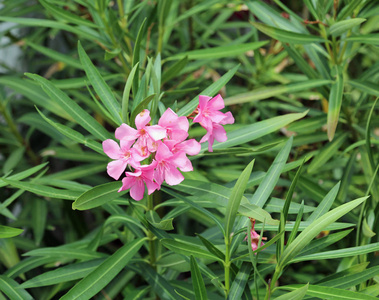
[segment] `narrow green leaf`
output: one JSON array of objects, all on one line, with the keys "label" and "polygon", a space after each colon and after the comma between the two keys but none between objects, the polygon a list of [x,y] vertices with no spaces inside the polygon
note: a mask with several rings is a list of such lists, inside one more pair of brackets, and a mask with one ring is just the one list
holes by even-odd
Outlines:
[{"label": "narrow green leaf", "polygon": [[52,271],[49,271],[37,276],[33,277],[25,282],[20,286],[23,288],[32,288],[52,285],[59,284],[63,282],[71,281],[83,278],[93,271],[96,267],[106,259],[101,257],[101,259],[97,259],[78,263],[72,264],[66,266],[62,266]]},{"label": "narrow green leaf", "polygon": [[351,16],[356,8],[361,4],[362,0],[356,0],[350,2],[346,5],[343,6],[341,10],[338,14],[337,17],[337,21],[343,20],[349,16]]},{"label": "narrow green leaf", "polygon": [[188,61],[188,57],[186,56],[176,62],[171,66],[164,72],[163,73],[162,80],[162,84],[166,83],[167,82],[173,78],[179,75],[179,74],[184,68],[187,65]]},{"label": "narrow green leaf", "polygon": [[302,82],[292,83],[287,85],[273,86],[269,86],[262,88],[257,89],[246,93],[238,94],[234,96],[225,99],[225,105],[241,104],[242,103],[258,101],[260,100],[269,98],[286,93],[292,93],[301,91],[305,91],[309,89],[326,85],[331,83],[331,80],[319,79],[313,79]]},{"label": "narrow green leaf", "polygon": [[58,189],[57,189],[41,185],[37,185],[33,183],[30,183],[18,181],[3,179],[0,178],[0,181],[2,181],[14,187],[31,192],[35,194],[43,196],[52,198],[56,198],[66,200],[74,200],[81,194],[75,191]]},{"label": "narrow green leaf", "polygon": [[96,24],[88,20],[82,18],[77,15],[76,15],[58,7],[56,5],[52,5],[47,2],[44,0],[40,0],[40,3],[56,18],[61,20],[65,22],[73,23],[78,25],[82,25],[90,27],[99,27]]},{"label": "narrow green leaf", "polygon": [[109,112],[116,123],[120,125],[123,122],[120,115],[121,111],[121,107],[119,103],[115,98],[110,88],[106,83],[95,66],[93,64],[83,48],[78,40],[78,51],[81,63],[91,84],[96,92],[99,96],[102,102]]},{"label": "narrow green leaf", "polygon": [[88,260],[97,258],[101,258],[107,255],[97,252],[89,251],[85,249],[75,249],[71,247],[65,246],[59,247],[52,247],[40,248],[24,253],[23,256],[36,256],[49,257],[69,259],[77,259]]},{"label": "narrow green leaf", "polygon": [[296,33],[296,32],[284,30],[266,25],[266,24],[254,22],[251,22],[252,25],[259,30],[272,38],[273,38],[285,43],[296,44],[323,43],[327,41],[323,38],[307,34]]},{"label": "narrow green leaf", "polygon": [[[286,247],[288,247],[294,240],[300,227],[303,214],[304,210],[304,200],[302,200],[300,208],[294,224],[289,237],[288,238]],[[286,228],[288,226],[285,226],[285,230]]]},{"label": "narrow green leaf", "polygon": [[363,92],[379,97],[379,89],[377,85],[375,83],[367,81],[349,80],[348,83],[349,84],[354,87],[362,91]]},{"label": "narrow green leaf", "polygon": [[206,49],[194,50],[186,52],[181,53],[167,58],[167,60],[171,60],[182,59],[188,56],[188,60],[212,59],[217,59],[225,57],[230,57],[237,56],[244,53],[248,51],[254,50],[262,47],[268,43],[268,41],[262,41],[258,42],[255,42],[244,44],[225,46],[215,47]]},{"label": "narrow green leaf", "polygon": [[15,167],[20,164],[20,162],[24,155],[25,149],[25,147],[19,147],[11,153],[7,160],[4,162],[3,169],[3,173],[5,174],[11,171]]},{"label": "narrow green leaf", "polygon": [[379,34],[368,34],[366,35],[359,35],[353,36],[346,38],[346,40],[352,42],[356,42],[360,43],[367,44],[379,45]]},{"label": "narrow green leaf", "polygon": [[206,291],[206,288],[200,270],[198,266],[195,258],[191,255],[190,257],[191,265],[191,277],[194,290],[195,294],[195,299],[198,300],[208,299]]},{"label": "narrow green leaf", "polygon": [[311,224],[303,231],[299,235],[291,244],[286,247],[278,263],[279,266],[284,267],[291,260],[315,237],[323,230],[328,226],[347,213],[359,205],[367,199],[367,197],[363,197],[344,204],[336,208],[317,219]]},{"label": "narrow green leaf", "polygon": [[238,300],[242,299],[242,295],[244,291],[250,274],[252,269],[251,263],[247,262],[243,262],[233,282],[227,299],[230,300]]},{"label": "narrow green leaf", "polygon": [[340,185],[339,181],[328,193],[317,207],[315,211],[308,217],[307,222],[312,222],[319,218],[323,215],[328,212],[337,196],[339,189]]},{"label": "narrow green leaf", "polygon": [[249,164],[244,170],[239,177],[233,189],[227,205],[226,211],[225,222],[225,239],[229,239],[232,232],[234,223],[244,192],[254,164],[254,159]]},{"label": "narrow green leaf", "polygon": [[178,116],[186,116],[192,113],[198,105],[199,103],[199,95],[203,95],[212,97],[215,96],[218,91],[229,82],[229,81],[234,75],[240,66],[238,65],[226,73],[218,80],[212,84],[207,88],[200,93],[182,108],[177,112]]},{"label": "narrow green leaf", "polygon": [[139,103],[136,107],[131,114],[130,118],[130,122],[133,127],[134,127],[135,123],[135,119],[138,114],[141,113],[154,98],[156,94],[153,94],[148,96]]},{"label": "narrow green leaf", "polygon": [[343,96],[344,84],[343,75],[343,71],[342,67],[338,67],[337,72],[336,81],[332,85],[328,102],[328,107],[327,126],[327,130],[329,141],[332,141],[334,137],[339,118],[339,115],[341,107]]},{"label": "narrow green leaf", "polygon": [[330,143],[322,149],[320,151],[313,159],[308,168],[307,172],[310,173],[314,173],[317,171],[335,154],[345,141],[347,139],[348,133],[345,133],[340,135]]},{"label": "narrow green leaf", "polygon": [[117,191],[121,188],[121,184],[119,181],[115,181],[96,186],[80,195],[72,205],[72,209],[85,210],[100,206],[109,202],[127,193],[127,191],[119,192]]},{"label": "narrow green leaf", "polygon": [[351,18],[353,19],[344,20],[337,22],[330,27],[329,29],[329,33],[334,37],[339,36],[356,26],[357,26],[366,21],[366,19],[362,18]]},{"label": "narrow green leaf", "polygon": [[205,238],[200,235],[197,235],[200,239],[204,246],[212,253],[218,257],[222,260],[224,261],[225,260],[225,256],[223,252],[222,252],[215,246],[209,241]]},{"label": "narrow green leaf", "polygon": [[[140,61],[140,52],[141,42],[144,34],[145,28],[145,26],[147,19],[145,18],[140,27],[137,36],[134,46],[133,53],[132,66],[135,67]],[[137,92],[139,87],[139,72],[137,72],[137,76],[134,76],[132,88],[133,92],[134,99],[136,99]],[[139,67],[137,67],[137,71],[139,71]]]},{"label": "narrow green leaf", "polygon": [[284,295],[278,297],[273,300],[302,300],[306,294],[307,290],[308,290],[309,284],[307,284],[302,287],[295,290]]},{"label": "narrow green leaf", "polygon": [[38,198],[34,198],[33,201],[32,215],[33,231],[36,245],[38,245],[39,246],[43,238],[44,233],[46,224],[48,208],[47,207],[47,201],[43,199]]},{"label": "narrow green leaf", "polygon": [[192,255],[195,257],[209,259],[214,261],[215,260],[222,262],[222,260],[208,251],[203,249],[198,246],[192,244],[177,240],[166,239],[162,239],[161,242],[165,247],[177,253],[182,254],[188,256]]},{"label": "narrow green leaf", "polygon": [[128,78],[126,82],[123,94],[122,101],[122,118],[123,122],[129,124],[129,119],[128,114],[129,106],[130,90],[131,90],[135,75],[137,70],[139,66],[139,61],[133,68],[129,74]]},{"label": "narrow green leaf", "polygon": [[242,203],[238,209],[238,213],[244,216],[251,218],[253,218],[263,223],[271,225],[278,225],[280,221],[272,219],[271,215],[260,207],[254,204],[248,203]]},{"label": "narrow green leaf", "polygon": [[19,287],[21,286],[14,280],[6,276],[2,275],[0,275],[0,290],[10,298],[8,299],[15,300],[33,300],[34,298],[27,292],[23,289]]},{"label": "narrow green leaf", "polygon": [[0,238],[8,238],[16,236],[22,233],[24,230],[16,228],[14,228],[6,226],[0,225]]},{"label": "narrow green leaf", "polygon": [[321,252],[308,255],[300,256],[295,258],[290,262],[295,262],[311,260],[332,259],[355,256],[369,253],[377,251],[379,251],[379,242],[362,246],[345,248],[331,251]]},{"label": "narrow green leaf", "polygon": [[288,158],[292,146],[293,138],[294,137],[290,137],[276,157],[274,161],[267,172],[263,180],[255,192],[250,202],[260,207],[263,207],[275,187],[278,180],[280,176],[282,170]]},{"label": "narrow green leaf", "polygon": [[112,255],[105,260],[102,264],[85,277],[71,289],[61,298],[62,300],[75,299],[89,299],[95,295],[105,287],[110,281],[116,277],[119,272],[123,269],[139,250],[145,241],[145,237],[141,239],[137,239],[123,246],[119,249]]},{"label": "narrow green leaf", "polygon": [[[321,286],[313,285],[308,285],[308,289],[306,294],[310,296],[324,299],[343,300],[373,300],[378,298],[371,296],[360,293],[347,290]],[[279,288],[283,289],[293,291],[291,290],[296,290],[304,286],[301,285],[288,285],[286,286],[282,286]]]},{"label": "narrow green leaf", "polygon": [[[302,113],[294,113],[276,117],[245,126],[240,129],[237,129],[227,133],[228,140],[222,143],[215,141],[213,148],[214,150],[223,149],[243,144],[259,138],[280,129],[293,122],[304,117],[308,111]],[[207,145],[202,144],[202,151],[206,151]]]},{"label": "narrow green leaf", "polygon": [[100,154],[105,155],[105,154],[102,147],[100,143],[94,141],[86,138],[79,132],[69,127],[59,123],[54,122],[48,118],[36,107],[35,106],[36,109],[43,119],[56,129],[61,133],[72,140],[85,145]]},{"label": "narrow green leaf", "polygon": [[175,229],[174,228],[172,222],[173,222],[173,218],[167,219],[162,220],[159,216],[155,211],[150,210],[150,211],[147,212],[146,217],[147,221],[153,226],[159,229],[167,231]]},{"label": "narrow green leaf", "polygon": [[74,101],[63,92],[57,88],[50,82],[44,78],[40,76],[34,74],[26,73],[25,75],[38,82],[42,87],[46,93],[50,96],[52,100],[57,102],[61,108],[65,110],[74,120],[89,132],[101,140],[104,140],[112,136],[91,116]]}]

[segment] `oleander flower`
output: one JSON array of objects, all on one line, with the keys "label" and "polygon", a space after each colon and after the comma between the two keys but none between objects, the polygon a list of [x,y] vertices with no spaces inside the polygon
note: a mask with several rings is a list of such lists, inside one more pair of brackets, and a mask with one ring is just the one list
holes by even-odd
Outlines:
[{"label": "oleander flower", "polygon": [[[258,245],[259,243],[260,235],[254,230],[255,220],[256,219],[250,218],[250,219],[252,226],[250,233],[251,235],[251,246],[253,251],[257,250],[258,248],[259,247],[264,245],[264,243],[262,241],[260,245]],[[267,238],[263,236],[261,240],[267,240]],[[248,237],[247,234],[244,240],[248,240]]]}]

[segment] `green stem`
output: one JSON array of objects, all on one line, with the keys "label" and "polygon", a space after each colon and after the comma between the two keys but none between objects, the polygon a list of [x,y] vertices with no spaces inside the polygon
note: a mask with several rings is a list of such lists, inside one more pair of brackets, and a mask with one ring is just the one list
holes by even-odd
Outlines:
[{"label": "green stem", "polygon": [[[156,256],[155,241],[155,237],[153,233],[149,230],[147,235],[149,243],[149,250],[150,264],[155,270],[156,268]],[[154,210],[154,203],[153,194],[149,195],[148,194],[147,203],[147,211],[152,210]]]},{"label": "green stem", "polygon": [[230,258],[230,237],[226,237],[225,242],[226,246],[225,261],[224,265],[225,275],[225,297],[227,298],[230,291],[230,263],[231,265]]}]

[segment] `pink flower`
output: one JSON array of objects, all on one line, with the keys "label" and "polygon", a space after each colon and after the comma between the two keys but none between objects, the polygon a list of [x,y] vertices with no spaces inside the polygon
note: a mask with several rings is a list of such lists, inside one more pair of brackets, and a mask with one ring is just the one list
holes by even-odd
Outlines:
[{"label": "pink flower", "polygon": [[[200,143],[198,142],[194,139],[189,139],[191,140],[186,140],[182,142],[178,142],[174,140],[168,140],[164,141],[164,144],[168,147],[170,151],[174,154],[181,152],[191,156],[199,154],[201,147]],[[185,172],[194,170],[193,169],[192,164],[190,160],[185,155],[181,154],[181,158],[186,163],[182,164],[181,170]]]},{"label": "pink flower", "polygon": [[188,136],[189,123],[187,118],[184,116],[178,117],[178,115],[170,108],[168,108],[161,117],[158,122],[158,125],[166,129],[168,138],[172,140],[176,140],[181,141],[185,140]]},{"label": "pink flower", "polygon": [[126,172],[126,177],[122,179],[123,186],[120,188],[118,192],[125,190],[130,189],[130,194],[133,199],[137,201],[141,200],[143,198],[145,190],[145,184],[149,195],[159,188],[158,184],[153,181],[154,174],[154,170],[156,163],[154,162],[150,165],[145,165],[141,166],[133,172]]},{"label": "pink flower", "polygon": [[[157,148],[157,144],[156,142],[166,137],[166,129],[165,129],[158,125],[148,126],[146,125],[151,121],[150,112],[146,109],[136,116],[135,122],[137,130],[133,128],[126,124],[122,124],[119,128],[116,129],[115,135],[117,139],[122,140],[134,140],[138,139],[136,147],[139,150],[143,149],[143,147],[147,147],[149,152],[155,152]],[[139,153],[143,156],[143,153]]]},{"label": "pink flower", "polygon": [[121,175],[125,170],[128,164],[135,168],[139,166],[139,163],[142,159],[136,154],[136,150],[130,147],[135,141],[129,141],[121,140],[120,142],[121,148],[115,140],[107,139],[102,143],[103,151],[111,158],[115,160],[111,162],[107,165],[107,172],[109,176],[117,180],[118,180]]},{"label": "pink flower", "polygon": [[218,110],[225,108],[224,102],[221,96],[218,95],[213,98],[206,96],[199,96],[199,104],[197,110],[196,110],[198,114],[195,117],[193,121],[200,123],[201,126],[207,130],[206,135],[202,137],[200,143],[208,141],[208,152],[214,152],[212,147],[215,139],[219,142],[223,142],[227,140],[227,136],[225,131],[222,125],[234,123],[234,118],[230,112],[223,113]]},{"label": "pink flower", "polygon": [[[256,219],[250,218],[252,226],[250,234],[251,234],[251,246],[253,251],[257,250],[259,246],[258,245],[260,237],[260,235],[254,230],[255,220]],[[267,240],[267,238],[266,237],[262,237],[262,240]],[[247,237],[243,240],[248,240],[248,236],[245,236]],[[260,246],[263,246],[264,244],[262,241]]]},{"label": "pink flower", "polygon": [[188,171],[192,171],[192,165],[189,167],[187,163],[187,158],[184,152],[178,152],[174,154],[169,149],[162,141],[158,147],[155,157],[156,164],[156,169],[154,175],[155,180],[159,186],[165,181],[170,185],[177,185],[185,179],[181,173],[177,168],[179,168],[184,172]]}]

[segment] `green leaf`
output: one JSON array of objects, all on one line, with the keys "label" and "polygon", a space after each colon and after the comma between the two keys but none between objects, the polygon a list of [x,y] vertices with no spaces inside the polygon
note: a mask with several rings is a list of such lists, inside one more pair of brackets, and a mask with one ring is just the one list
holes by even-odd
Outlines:
[{"label": "green leaf", "polygon": [[238,300],[242,299],[242,295],[246,286],[248,279],[252,269],[251,265],[252,264],[247,262],[243,262],[233,282],[227,299],[230,300]]},{"label": "green leaf", "polygon": [[317,207],[315,211],[308,217],[307,222],[312,222],[319,218],[323,215],[328,212],[337,196],[339,189],[340,185],[339,181],[328,193]]},{"label": "green leaf", "polygon": [[303,34],[290,31],[284,30],[266,25],[266,24],[254,22],[251,22],[252,25],[260,31],[273,38],[285,43],[296,44],[323,43],[327,41],[325,39],[320,37],[307,34]]},{"label": "green leaf", "polygon": [[19,287],[21,286],[14,280],[6,276],[2,275],[0,275],[0,291],[7,295],[9,299],[16,300],[33,300],[33,297],[27,292],[23,289]]},{"label": "green leaf", "polygon": [[346,38],[346,40],[352,42],[356,42],[360,43],[367,44],[379,45],[379,34],[368,34],[366,35],[359,35],[353,36]]},{"label": "green leaf", "polygon": [[133,68],[129,74],[128,79],[127,79],[123,93],[122,102],[122,118],[123,122],[129,124],[128,112],[129,106],[130,91],[133,83],[136,72],[139,66],[139,63],[137,63]]},{"label": "green leaf", "polygon": [[302,287],[295,290],[284,295],[282,295],[274,299],[275,300],[302,300],[306,294],[307,290],[308,290],[309,284],[307,284]]},{"label": "green leaf", "polygon": [[4,162],[3,169],[3,173],[5,174],[11,171],[15,167],[20,164],[20,162],[23,157],[25,151],[25,147],[19,147],[11,153],[7,160]]},{"label": "green leaf", "polygon": [[32,216],[33,230],[36,245],[40,245],[43,238],[44,233],[46,224],[48,210],[47,205],[47,201],[43,199],[37,198],[34,199],[30,199],[33,200]]},{"label": "green leaf", "polygon": [[263,223],[273,225],[278,225],[280,221],[272,219],[271,215],[260,207],[254,204],[246,203],[242,203],[238,209],[238,213],[244,216],[251,218],[253,218]]},{"label": "green leaf", "polygon": [[89,132],[101,140],[104,140],[111,137],[111,136],[97,121],[66,94],[57,88],[50,82],[44,78],[35,74],[25,73],[25,75],[38,82],[42,87],[46,93],[50,96],[52,100],[57,102],[61,108],[65,110],[67,114],[68,114],[79,124]]},{"label": "green leaf", "polygon": [[229,239],[232,232],[236,216],[249,178],[254,164],[254,159],[249,164],[249,165],[245,167],[244,171],[242,172],[233,188],[226,208],[225,225],[225,239]]},{"label": "green leaf", "polygon": [[182,59],[188,56],[188,60],[212,59],[217,59],[225,57],[230,57],[237,56],[246,52],[260,48],[268,43],[268,41],[263,41],[259,42],[255,42],[244,44],[225,46],[215,47],[206,49],[194,50],[186,52],[181,53],[167,58],[167,60],[171,60]]},{"label": "green leaf", "polygon": [[379,89],[377,85],[375,83],[367,81],[349,80],[348,83],[349,84],[354,87],[362,91],[363,92],[379,97]]},{"label": "green leaf", "polygon": [[234,96],[225,99],[225,105],[242,104],[240,103],[252,102],[273,97],[279,95],[286,93],[292,93],[301,91],[305,91],[309,89],[326,85],[331,83],[331,80],[321,79],[311,79],[313,80],[302,81],[304,82],[292,83],[287,85],[273,86],[269,86],[262,88],[256,89],[252,91],[246,93],[238,94]]},{"label": "green leaf", "polygon": [[119,249],[112,255],[105,260],[102,264],[85,277],[71,289],[61,298],[62,300],[75,299],[89,299],[95,295],[105,287],[110,281],[116,277],[119,272],[123,269],[139,250],[145,241],[145,237],[140,239],[137,239],[123,246]]},{"label": "green leaf", "polygon": [[137,266],[133,270],[139,273],[149,284],[154,292],[162,299],[167,300],[165,299],[175,300],[182,299],[177,294],[175,290],[171,284],[163,277],[148,265],[142,263]]},{"label": "green leaf", "polygon": [[342,67],[337,67],[337,74],[335,83],[333,83],[331,89],[328,104],[327,126],[327,130],[329,141],[332,141],[334,137],[339,118],[339,115],[341,107],[343,96],[344,84],[343,75],[343,71]]},{"label": "green leaf", "polygon": [[356,26],[357,26],[366,21],[366,19],[362,18],[351,18],[353,19],[344,20],[337,22],[330,27],[329,29],[329,33],[334,37],[339,36]]},{"label": "green leaf", "polygon": [[18,181],[4,179],[0,178],[0,181],[2,181],[14,187],[31,192],[35,194],[47,197],[53,198],[57,198],[65,200],[75,200],[79,195],[79,193],[75,191],[58,189],[53,188],[41,185],[37,185],[37,184]]},{"label": "green leaf", "polygon": [[[224,142],[220,143],[216,141],[213,146],[213,150],[224,149],[243,144],[259,138],[280,129],[293,122],[304,117],[308,111],[302,113],[294,113],[276,117],[245,126],[239,129],[227,133],[228,140]],[[206,151],[207,145],[203,144],[202,147],[202,151]]]},{"label": "green leaf", "polygon": [[197,236],[198,236],[205,247],[212,253],[218,257],[222,260],[225,260],[225,256],[223,252],[222,252],[215,246],[209,241],[205,238],[198,234]]},{"label": "green leaf", "polygon": [[80,195],[72,205],[72,209],[85,210],[100,206],[109,202],[127,193],[127,191],[123,191],[119,193],[118,191],[121,187],[121,183],[119,181],[115,181],[96,186]]},{"label": "green leaf", "polygon": [[347,213],[365,201],[369,197],[363,197],[344,204],[330,211],[317,219],[312,223],[303,231],[299,235],[291,244],[287,246],[282,254],[278,263],[279,266],[283,267],[289,263],[305,246],[323,230],[328,226]]},{"label": "green leaf", "polygon": [[195,299],[198,300],[208,299],[206,291],[206,288],[200,270],[198,266],[195,258],[191,255],[190,257],[191,263],[191,277],[194,290],[195,294]]},{"label": "green leaf", "polygon": [[[378,298],[371,296],[347,290],[334,288],[330,287],[326,287],[314,285],[308,285],[308,289],[306,294],[310,296],[324,299],[343,300],[373,300]],[[301,285],[288,285],[286,286],[280,286],[279,289],[292,290],[296,290],[304,286]]]},{"label": "green leaf", "polygon": [[52,271],[49,271],[37,276],[33,277],[25,282],[20,286],[23,288],[30,288],[46,286],[58,284],[69,281],[80,279],[86,276],[94,270],[101,263],[106,259],[102,258],[68,265],[66,266],[62,266]]},{"label": "green leaf", "polygon": [[355,256],[363,254],[371,253],[372,252],[379,251],[379,242],[362,246],[345,248],[331,251],[321,252],[308,255],[300,256],[295,258],[290,262],[295,262],[311,260],[332,259]]},{"label": "green leaf", "polygon": [[92,140],[86,138],[79,132],[65,125],[58,123],[54,122],[48,118],[36,107],[35,107],[38,112],[45,121],[55,128],[61,133],[72,140],[85,145],[86,146],[100,154],[105,155],[101,144]]},{"label": "green leaf", "polygon": [[218,257],[201,248],[200,247],[183,241],[167,239],[162,239],[161,242],[165,247],[177,253],[189,256],[193,255],[195,257],[209,259],[214,261],[215,260],[222,262],[222,260]]},{"label": "green leaf", "polygon": [[92,86],[100,98],[100,99],[109,112],[114,122],[120,125],[123,122],[120,115],[121,111],[121,107],[119,103],[115,98],[110,88],[106,83],[95,66],[93,64],[83,48],[78,40],[78,51],[81,63]]},{"label": "green leaf", "polygon": [[186,116],[192,113],[198,105],[199,103],[199,96],[202,95],[213,97],[223,86],[225,86],[234,75],[240,66],[238,65],[232,69],[230,70],[219,79],[204,90],[200,93],[182,108],[177,112],[178,116]]},{"label": "green leaf", "polygon": [[83,68],[80,62],[76,59],[72,58],[72,57],[53,50],[49,48],[33,43],[29,40],[25,40],[26,45],[30,46],[30,47],[39,52],[49,57],[58,62],[61,62],[69,66],[82,70]]},{"label": "green leaf", "polygon": [[332,158],[345,141],[347,139],[348,133],[344,133],[344,134],[339,135],[336,139],[320,150],[320,152],[313,159],[308,168],[307,172],[311,174],[314,173],[324,166],[324,165],[328,160]]},{"label": "green leaf", "polygon": [[60,8],[55,5],[50,4],[44,0],[40,0],[40,2],[55,18],[65,21],[63,22],[67,22],[90,27],[99,27],[96,24],[83,18],[79,17],[79,16],[69,12],[66,10]]},{"label": "green leaf", "polygon": [[169,231],[174,229],[172,222],[173,222],[173,218],[162,220],[156,212],[152,210],[151,210],[147,212],[146,217],[147,221],[153,226],[161,230]]},{"label": "green leaf", "polygon": [[24,230],[16,228],[14,228],[6,226],[0,225],[0,238],[8,238],[16,236],[22,233]]},{"label": "green leaf", "polygon": [[133,111],[130,117],[130,122],[132,126],[133,128],[135,124],[135,119],[138,114],[141,113],[154,98],[156,95],[157,94],[153,94],[148,96],[139,103]]},{"label": "green leaf", "polygon": [[287,160],[292,146],[293,138],[294,137],[290,137],[276,157],[274,161],[267,172],[263,180],[255,192],[250,202],[262,208],[266,202],[274,189]]},{"label": "green leaf", "polygon": [[187,65],[188,61],[188,57],[186,56],[176,62],[171,66],[163,73],[162,80],[162,84],[163,84],[167,82],[173,78],[179,75],[179,74],[184,68]]},{"label": "green leaf", "polygon": [[59,247],[52,247],[40,248],[24,253],[23,256],[36,256],[49,257],[69,259],[77,259],[88,260],[97,258],[101,258],[107,255],[97,252],[89,251],[85,249],[75,249],[71,247],[65,246]]},{"label": "green leaf", "polygon": [[[133,54],[132,66],[135,67],[140,61],[140,53],[141,43],[144,33],[145,26],[147,19],[145,18],[142,23],[139,29],[136,40],[134,45]],[[132,88],[133,90],[133,94],[135,100],[139,86],[139,72],[137,72],[137,76],[134,76]],[[139,67],[137,67],[137,71],[139,71]]]}]

